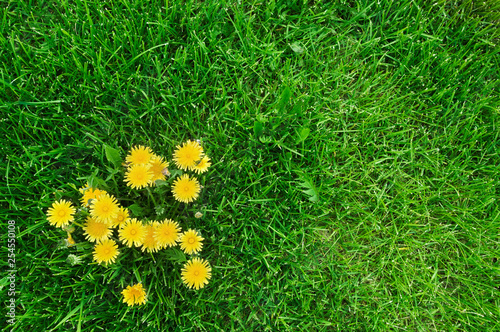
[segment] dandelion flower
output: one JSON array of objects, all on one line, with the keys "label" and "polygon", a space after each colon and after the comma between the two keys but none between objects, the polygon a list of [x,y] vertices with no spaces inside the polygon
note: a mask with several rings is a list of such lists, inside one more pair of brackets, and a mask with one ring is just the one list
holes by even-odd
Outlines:
[{"label": "dandelion flower", "polygon": [[142,245],[146,235],[146,230],[142,223],[135,218],[132,218],[123,225],[119,232],[119,237],[120,241],[130,247],[134,245],[138,247]]},{"label": "dandelion flower", "polygon": [[201,251],[203,245],[201,241],[205,239],[200,236],[199,236],[197,231],[190,229],[189,230],[185,232],[181,235],[179,240],[181,249],[186,253],[189,254],[195,254]]},{"label": "dandelion flower", "polygon": [[115,227],[117,226],[120,227],[131,218],[129,218],[129,213],[128,209],[121,207],[120,207],[118,212],[115,217],[115,218],[112,219],[112,226]]},{"label": "dandelion flower", "polygon": [[142,164],[140,165],[132,165],[127,171],[125,175],[125,180],[126,184],[134,189],[140,189],[147,186],[151,181],[153,177],[153,173],[150,170],[151,165],[147,164]]},{"label": "dandelion flower", "polygon": [[106,193],[107,194],[102,194],[95,200],[93,200],[90,209],[90,214],[95,217],[97,221],[109,224],[113,223],[112,222],[113,218],[115,218],[119,210],[119,205],[114,197]]},{"label": "dandelion flower", "polygon": [[88,241],[93,242],[101,242],[109,238],[112,233],[112,231],[109,224],[97,221],[95,217],[88,216],[85,224],[83,228],[85,237]]},{"label": "dandelion flower", "polygon": [[155,237],[160,247],[163,248],[170,247],[175,245],[179,238],[180,227],[179,227],[178,223],[173,221],[169,219],[165,219],[162,223],[159,223],[155,233]]},{"label": "dandelion flower", "polygon": [[194,171],[199,174],[206,172],[211,165],[210,160],[211,159],[207,156],[204,156],[198,164],[193,167]]},{"label": "dandelion flower", "polygon": [[172,189],[173,194],[176,200],[181,202],[188,203],[195,200],[199,195],[201,188],[199,183],[196,178],[190,178],[187,174],[183,174],[181,177],[176,179],[173,184]]},{"label": "dandelion flower", "polygon": [[63,227],[69,224],[69,222],[73,221],[74,219],[73,215],[75,214],[76,210],[69,201],[63,200],[59,200],[61,201],[54,202],[47,212],[47,218],[50,224],[57,227]]},{"label": "dandelion flower", "polygon": [[165,175],[163,171],[165,169],[168,167],[168,163],[164,161],[162,157],[154,155],[153,156],[150,163],[151,167],[150,170],[153,174],[152,179],[151,178],[152,183],[157,180],[165,180]]},{"label": "dandelion flower", "polygon": [[128,286],[122,291],[122,295],[124,296],[123,302],[128,304],[129,306],[133,306],[136,304],[140,305],[141,304],[145,304],[146,302],[146,293],[141,283],[132,286]]},{"label": "dandelion flower", "polygon": [[114,263],[119,253],[117,246],[114,240],[107,239],[95,245],[94,250],[94,254],[93,256],[95,261],[96,261],[100,264],[104,262],[105,264]]},{"label": "dandelion flower", "polygon": [[131,166],[135,165],[148,164],[153,154],[150,148],[149,147],[139,146],[134,146],[129,153],[126,158],[126,160]]},{"label": "dandelion flower", "polygon": [[188,141],[184,143],[182,147],[178,145],[173,155],[173,159],[176,165],[180,168],[184,170],[191,170],[202,157],[203,155],[203,150],[201,146],[196,141],[192,141],[188,140]]},{"label": "dandelion flower", "polygon": [[98,198],[101,194],[106,193],[105,191],[95,188],[95,189],[90,187],[88,183],[87,184],[87,185],[83,187],[79,190],[82,194],[83,195],[81,199],[82,205],[85,207],[89,207],[92,201],[93,200]]},{"label": "dandelion flower", "polygon": [[157,228],[159,224],[158,222],[154,222],[150,224],[143,227],[145,227],[145,236],[141,249],[144,252],[146,249],[149,253],[153,252],[157,252],[160,247],[158,242],[155,237],[155,235]]},{"label": "dandelion flower", "polygon": [[193,288],[197,289],[203,288],[208,281],[211,277],[211,268],[207,261],[199,258],[193,258],[185,264],[181,272],[181,278],[185,285],[189,288]]}]

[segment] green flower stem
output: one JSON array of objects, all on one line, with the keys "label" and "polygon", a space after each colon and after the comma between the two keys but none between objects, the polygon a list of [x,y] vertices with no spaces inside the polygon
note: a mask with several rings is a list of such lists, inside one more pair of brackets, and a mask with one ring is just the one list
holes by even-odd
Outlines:
[{"label": "green flower stem", "polygon": [[155,208],[157,205],[156,201],[152,193],[151,194],[151,190],[149,186],[147,187],[146,187],[148,194],[148,199],[149,197],[152,201],[154,205]]}]

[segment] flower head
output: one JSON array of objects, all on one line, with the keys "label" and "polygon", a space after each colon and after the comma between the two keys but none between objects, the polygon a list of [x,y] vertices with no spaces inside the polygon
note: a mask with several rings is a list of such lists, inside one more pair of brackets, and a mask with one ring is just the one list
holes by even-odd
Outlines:
[{"label": "flower head", "polygon": [[109,194],[105,193],[100,195],[96,200],[93,200],[90,209],[90,214],[95,217],[97,221],[109,224],[111,224],[113,219],[119,211],[119,206],[115,198]]},{"label": "flower head", "polygon": [[188,140],[188,141],[184,143],[182,147],[178,145],[173,155],[173,159],[176,165],[180,168],[184,170],[191,170],[202,157],[203,155],[203,150],[199,143],[195,141]]},{"label": "flower head", "polygon": [[179,238],[180,227],[179,227],[178,223],[173,221],[169,219],[165,219],[164,221],[158,224],[155,234],[155,237],[160,247],[163,248],[170,247],[175,245]]},{"label": "flower head", "polygon": [[134,245],[138,247],[142,245],[146,235],[146,231],[145,226],[135,218],[132,218],[123,225],[121,229],[119,229],[119,237],[120,241],[130,247]]},{"label": "flower head", "polygon": [[100,264],[104,262],[106,264],[115,262],[115,260],[119,253],[116,243],[112,240],[108,239],[97,244],[94,248],[94,254],[93,256],[95,261],[96,261]]},{"label": "flower head", "polygon": [[150,148],[149,147],[139,146],[134,146],[129,153],[126,158],[126,161],[131,165],[135,165],[148,164],[153,154]]},{"label": "flower head", "polygon": [[146,250],[151,253],[152,252],[157,252],[160,247],[158,242],[156,239],[155,234],[159,223],[155,221],[155,222],[152,223],[145,226],[145,235],[146,233],[144,240],[142,244],[141,251],[145,251]]},{"label": "flower head", "polygon": [[173,181],[172,191],[175,199],[181,202],[188,203],[195,200],[199,195],[201,188],[199,183],[196,178],[190,178],[187,174],[183,174],[182,176]]},{"label": "flower head", "polygon": [[153,177],[153,174],[150,169],[152,165],[148,164],[137,164],[131,166],[127,171],[125,175],[125,181],[127,185],[135,189],[140,189],[146,187],[151,181]]},{"label": "flower head", "polygon": [[82,187],[79,191],[81,192],[83,196],[82,195],[81,201],[83,206],[85,207],[89,207],[92,201],[93,200],[98,198],[101,194],[106,193],[104,190],[102,190],[95,188],[91,188],[87,182],[87,185]]},{"label": "flower head", "polygon": [[162,157],[154,155],[152,156],[150,163],[151,167],[150,170],[153,174],[152,179],[151,178],[152,183],[157,180],[165,180],[165,175],[163,171],[165,169],[168,167],[168,163],[164,161]]},{"label": "flower head", "polygon": [[211,159],[207,156],[204,156],[198,164],[193,167],[194,171],[199,174],[206,172],[211,165],[210,160]]},{"label": "flower head", "polygon": [[95,217],[88,216],[85,224],[83,228],[86,239],[91,242],[101,242],[104,240],[108,239],[112,232],[109,224],[97,221]]},{"label": "flower head", "polygon": [[203,288],[208,281],[211,277],[211,268],[207,261],[199,258],[193,258],[185,264],[181,272],[181,276],[182,280],[187,287],[192,288],[198,289]]},{"label": "flower head", "polygon": [[180,242],[180,246],[183,251],[188,254],[195,254],[201,251],[203,245],[201,241],[205,239],[200,236],[199,236],[197,231],[190,229],[189,230],[185,232],[181,235],[179,240]]},{"label": "flower head", "polygon": [[131,286],[127,286],[122,292],[122,293],[124,297],[123,302],[128,304],[130,306],[138,305],[147,303],[146,302],[146,293],[141,283]]},{"label": "flower head", "polygon": [[69,222],[73,221],[74,219],[73,215],[75,214],[76,210],[69,201],[63,200],[59,200],[61,201],[54,202],[47,212],[47,218],[50,224],[57,227],[63,227],[69,224]]},{"label": "flower head", "polygon": [[117,226],[120,227],[127,221],[130,219],[129,216],[129,212],[127,208],[121,207],[120,206],[119,210],[116,215],[115,218],[112,219],[112,226],[115,227]]}]

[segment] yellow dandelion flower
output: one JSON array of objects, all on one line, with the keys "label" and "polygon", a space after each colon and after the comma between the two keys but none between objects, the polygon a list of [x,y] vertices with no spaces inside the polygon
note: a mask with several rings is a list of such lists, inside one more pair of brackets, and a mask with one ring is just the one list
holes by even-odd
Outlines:
[{"label": "yellow dandelion flower", "polygon": [[207,156],[204,156],[198,164],[193,167],[194,171],[199,174],[206,172],[211,165],[210,160],[211,159]]},{"label": "yellow dandelion flower", "polygon": [[133,306],[136,304],[140,305],[146,303],[146,293],[141,283],[132,286],[128,286],[122,291],[122,295],[124,296],[123,302],[128,304],[128,306]]},{"label": "yellow dandelion flower", "polygon": [[160,247],[160,248],[164,248],[174,246],[178,240],[181,229],[178,224],[178,223],[173,221],[169,219],[165,219],[162,223],[159,223],[155,233],[155,237]]},{"label": "yellow dandelion flower", "polygon": [[197,231],[190,229],[189,230],[185,232],[181,235],[179,240],[181,249],[186,253],[189,254],[195,254],[201,251],[203,245],[201,241],[205,239],[200,236],[199,236]]},{"label": "yellow dandelion flower", "polygon": [[193,258],[185,264],[181,272],[181,278],[185,285],[189,288],[193,288],[198,289],[202,288],[207,284],[209,279],[211,279],[211,268],[207,261],[199,258]]},{"label": "yellow dandelion flower", "polygon": [[119,229],[119,237],[120,241],[129,247],[133,247],[131,246],[134,245],[138,247],[142,245],[146,235],[146,230],[144,225],[139,221],[135,218],[132,218],[123,225],[121,229]]},{"label": "yellow dandelion flower", "polygon": [[201,188],[199,183],[196,178],[190,178],[187,174],[183,174],[180,178],[178,178],[173,182],[172,191],[175,199],[181,202],[188,203],[194,201],[199,195]]},{"label": "yellow dandelion flower", "polygon": [[51,207],[47,211],[47,218],[50,224],[57,227],[62,227],[67,226],[70,222],[74,220],[74,216],[76,210],[69,201],[63,200],[59,200],[61,201],[54,202]]},{"label": "yellow dandelion flower", "polygon": [[152,252],[157,252],[160,248],[158,241],[156,239],[155,234],[159,223],[155,221],[155,222],[145,226],[145,233],[146,233],[141,249],[143,252],[146,250],[151,253]]},{"label": "yellow dandelion flower", "polygon": [[151,181],[153,177],[153,174],[150,169],[152,167],[148,164],[142,164],[140,165],[132,165],[127,171],[125,175],[125,180],[126,184],[134,189],[140,189],[146,187]]},{"label": "yellow dandelion flower", "polygon": [[153,156],[150,163],[151,167],[150,170],[153,174],[152,179],[151,178],[152,183],[157,180],[165,180],[165,175],[163,171],[168,167],[168,163],[164,161],[162,157],[154,155]]},{"label": "yellow dandelion flower", "polygon": [[85,237],[88,241],[93,242],[101,242],[108,239],[112,235],[112,231],[109,224],[97,221],[95,217],[88,216],[85,224],[83,228]]},{"label": "yellow dandelion flower", "polygon": [[94,250],[93,256],[95,261],[97,261],[99,265],[104,262],[105,264],[114,263],[119,253],[117,245],[114,240],[107,239],[95,245]]},{"label": "yellow dandelion flower", "polygon": [[109,224],[113,223],[112,222],[113,218],[115,218],[119,210],[119,206],[116,200],[113,196],[106,193],[107,194],[102,194],[95,200],[93,200],[90,209],[90,214],[95,217],[97,221]]},{"label": "yellow dandelion flower", "polygon": [[155,221],[150,224],[145,226],[144,226],[146,230],[146,235],[142,244],[141,251],[147,250],[149,252],[157,252],[160,247],[157,240],[155,236],[157,228],[160,223],[156,221]]},{"label": "yellow dandelion flower", "polygon": [[203,150],[199,143],[195,141],[188,141],[184,143],[182,147],[178,145],[173,155],[173,159],[176,165],[180,168],[184,170],[191,170],[202,157],[203,155]]},{"label": "yellow dandelion flower", "polygon": [[121,207],[120,206],[119,210],[116,215],[115,218],[112,219],[112,227],[120,227],[131,218],[128,216],[130,215],[128,209]]},{"label": "yellow dandelion flower", "polygon": [[82,205],[85,207],[89,207],[92,201],[93,200],[98,198],[101,194],[106,193],[106,191],[95,188],[91,188],[87,182],[87,185],[82,187],[80,191],[83,195],[81,199]]},{"label": "yellow dandelion flower", "polygon": [[149,147],[139,146],[134,146],[129,153],[126,158],[126,162],[130,163],[131,166],[134,165],[148,164],[153,154],[150,148]]}]

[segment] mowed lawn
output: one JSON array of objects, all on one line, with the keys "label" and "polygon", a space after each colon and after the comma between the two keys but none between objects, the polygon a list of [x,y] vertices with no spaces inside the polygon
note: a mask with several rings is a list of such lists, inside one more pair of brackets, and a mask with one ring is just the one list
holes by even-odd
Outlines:
[{"label": "mowed lawn", "polygon": [[[2,229],[1,238],[1,331],[484,331],[500,331],[500,195],[499,4],[495,1],[314,1],[282,0],[260,1],[146,1],[44,0],[40,1],[0,1],[0,149]],[[46,210],[61,197],[77,204],[80,197],[77,189],[91,179],[118,179],[118,197],[129,192],[122,181],[123,169],[115,169],[106,156],[105,145],[119,151],[122,159],[133,145],[144,145],[171,161],[175,146],[199,138],[213,165],[201,178],[203,192],[194,203],[159,206],[151,221],[168,212],[185,227],[198,229],[205,239],[201,256],[210,262],[213,274],[208,285],[198,291],[186,288],[180,277],[181,262],[169,260],[165,252],[146,255],[136,248],[110,266],[97,265],[80,228],[73,235],[77,246],[61,246],[67,233],[48,224]],[[141,280],[149,298],[144,306],[129,307],[123,302],[122,289]],[[8,222],[15,223],[16,249],[8,248]],[[8,255],[15,253],[15,296],[8,295],[13,288]],[[15,325],[10,324],[6,315],[11,298],[15,301]],[[68,264],[69,254],[82,258],[82,264]]]}]

